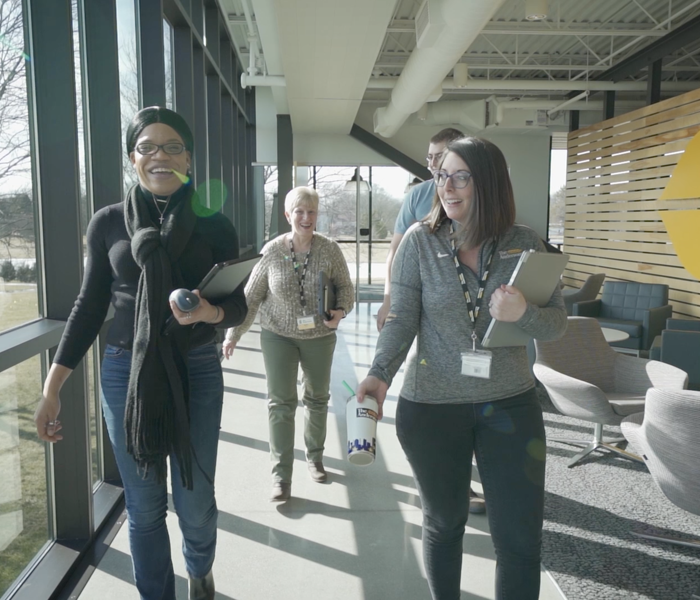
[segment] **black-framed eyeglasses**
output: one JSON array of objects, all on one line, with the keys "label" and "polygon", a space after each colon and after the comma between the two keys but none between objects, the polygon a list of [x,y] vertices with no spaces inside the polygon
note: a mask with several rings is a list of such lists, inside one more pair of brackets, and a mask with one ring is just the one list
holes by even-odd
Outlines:
[{"label": "black-framed eyeglasses", "polygon": [[426,161],[429,163],[435,161],[439,162],[442,158],[444,156],[445,152],[444,151],[439,153],[434,154],[434,155],[430,154],[426,157]]},{"label": "black-framed eyeglasses", "polygon": [[455,189],[461,189],[466,188],[469,182],[472,177],[472,173],[465,171],[458,171],[450,175],[443,171],[436,171],[433,176],[436,186],[443,187],[446,185],[448,179],[452,179],[452,184]]},{"label": "black-framed eyeglasses", "polygon": [[172,142],[160,145],[152,143],[141,143],[136,146],[136,150],[143,155],[152,155],[157,153],[159,148],[169,155],[176,155],[180,154],[185,150],[185,146],[183,144],[176,142]]}]

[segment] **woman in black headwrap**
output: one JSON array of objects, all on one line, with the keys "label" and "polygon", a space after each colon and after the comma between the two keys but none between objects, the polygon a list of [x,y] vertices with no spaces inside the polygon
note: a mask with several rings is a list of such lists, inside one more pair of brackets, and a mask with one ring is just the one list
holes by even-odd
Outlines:
[{"label": "woman in black headwrap", "polygon": [[[206,208],[191,187],[189,175],[193,149],[192,133],[183,118],[171,110],[152,106],[137,113],[127,130],[126,149],[140,182],[130,189],[124,202],[100,209],[93,217],[87,231],[87,260],[82,288],[68,321],[34,417],[39,437],[52,443],[61,440],[59,389],[96,339],[111,303],[116,311],[107,336],[101,375],[103,411],[125,491],[135,582],[143,600],[175,597],[173,568],[165,519],[167,511],[166,458],[170,457],[173,499],[184,540],[183,551],[190,580],[190,599],[214,598],[212,568],[216,543],[217,513],[214,485],[217,446],[223,396],[223,378],[214,340],[216,328],[226,328],[240,324],[248,313],[242,288],[214,305],[202,298],[197,309],[182,313],[168,297],[175,288],[194,289],[215,263],[238,258],[238,238],[232,223],[222,214]],[[166,335],[163,327],[171,314],[179,324]]]}]

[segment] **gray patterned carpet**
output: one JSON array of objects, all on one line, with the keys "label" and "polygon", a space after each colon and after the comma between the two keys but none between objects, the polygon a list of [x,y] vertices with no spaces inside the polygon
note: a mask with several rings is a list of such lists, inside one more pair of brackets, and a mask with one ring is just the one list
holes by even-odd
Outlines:
[{"label": "gray patterned carpet", "polygon": [[[565,465],[576,452],[575,447],[556,443],[548,443],[543,561],[569,600],[612,600],[625,599],[690,600],[695,592],[700,592],[700,550],[648,541],[632,536],[630,531],[662,531],[666,533],[700,537],[700,517],[682,510],[671,503],[655,485],[645,465],[606,453],[595,453],[585,461],[570,469]],[[539,389],[548,436],[592,437],[592,425],[562,416],[552,405],[543,388]],[[620,435],[619,428],[606,428],[606,433]]]}]

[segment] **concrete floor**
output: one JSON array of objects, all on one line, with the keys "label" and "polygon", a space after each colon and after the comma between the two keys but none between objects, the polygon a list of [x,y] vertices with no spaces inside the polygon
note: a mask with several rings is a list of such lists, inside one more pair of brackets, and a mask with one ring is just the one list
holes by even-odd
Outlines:
[{"label": "concrete floor", "polygon": [[[345,380],[352,388],[364,377],[372,361],[377,334],[373,316],[379,306],[363,304],[342,322],[334,359],[325,464],[330,475],[328,484],[316,484],[308,478],[303,450],[303,408],[297,411],[296,459],[291,501],[281,505],[268,503],[270,486],[265,378],[257,324],[243,338],[231,359],[223,363],[226,389],[217,474],[217,500],[220,511],[217,555],[214,571],[218,600],[430,600],[422,559],[420,503],[412,476],[393,429],[396,400],[401,384],[401,373],[389,393],[384,420],[379,423],[377,460],[370,467],[353,466],[345,460],[345,405],[348,395],[341,381]],[[461,600],[493,600],[495,559],[486,516],[471,516],[465,537]],[[80,596],[81,600],[119,600],[138,597],[132,581],[127,529],[122,527]],[[180,549],[181,537],[174,512],[168,515],[179,599],[187,598],[187,577]],[[564,597],[547,572],[543,571],[541,600],[560,600]]]}]

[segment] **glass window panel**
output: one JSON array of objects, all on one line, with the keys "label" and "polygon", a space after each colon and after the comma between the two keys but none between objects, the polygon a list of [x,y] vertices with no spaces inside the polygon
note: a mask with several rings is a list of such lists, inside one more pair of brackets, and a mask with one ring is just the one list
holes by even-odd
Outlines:
[{"label": "glass window panel", "polygon": [[565,200],[566,192],[566,172],[567,150],[557,149],[552,149],[551,154],[550,177],[550,196],[548,240],[553,244],[562,246],[564,237],[566,204]]},{"label": "glass window panel", "polygon": [[47,492],[45,444],[38,439],[33,420],[33,414],[42,389],[42,373],[40,356],[36,356],[10,369],[0,372],[0,472],[4,481],[0,489],[0,596],[4,593],[34,558],[49,539],[49,522]]},{"label": "glass window panel", "polygon": [[[120,102],[122,137],[122,145],[124,142],[126,129],[139,108],[139,86],[138,82],[139,66],[137,47],[135,16],[135,0],[117,0],[117,27],[119,55]],[[124,193],[136,183],[137,178],[128,157],[124,151],[123,156],[123,175]]]},{"label": "glass window panel", "polygon": [[278,171],[276,166],[264,166],[263,169],[264,201],[264,221],[265,225],[264,236],[264,240],[267,241],[270,239],[270,225],[274,200],[277,193],[278,185],[278,179],[277,177]]},{"label": "glass window panel", "polygon": [[35,204],[32,181],[32,164],[29,131],[27,68],[29,58],[24,49],[25,45],[22,6],[21,0],[10,0],[0,4],[0,108],[0,332],[35,319],[41,316],[38,291]]},{"label": "glass window panel", "polygon": [[97,370],[96,354],[99,350],[99,344],[97,341],[88,351],[85,357],[86,365],[88,409],[89,415],[90,443],[91,455],[91,472],[93,489],[103,480],[103,466],[101,458],[101,445],[102,441],[101,430],[101,413],[99,393],[99,375]]},{"label": "glass window panel", "polygon": [[173,61],[173,28],[164,18],[163,22],[164,44],[165,85],[166,99],[166,107],[174,110],[174,83],[173,70],[174,66]]},{"label": "glass window panel", "polygon": [[89,220],[92,213],[87,191],[86,170],[86,145],[84,123],[83,88],[81,54],[80,25],[78,13],[78,0],[72,0],[73,45],[74,51],[74,69],[76,96],[76,109],[78,144],[79,172],[80,198],[80,212],[81,230],[83,238],[83,252],[86,256],[86,246],[84,238]]},{"label": "glass window panel", "polygon": [[394,226],[404,198],[409,189],[409,184],[413,181],[414,176],[399,166],[390,167],[372,167],[372,235],[371,258],[371,284],[384,284],[386,272],[386,261],[390,242],[394,232]]},{"label": "glass window panel", "polygon": [[[355,167],[317,167],[315,174],[315,184],[319,197],[319,211],[317,225],[317,231],[332,238],[338,242],[348,264],[352,282],[356,284],[357,273],[356,268],[357,260],[356,243],[356,195],[355,191],[346,190],[346,184],[354,176]],[[314,184],[313,169],[311,169],[310,185]]]}]

